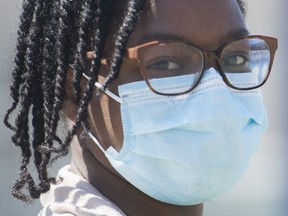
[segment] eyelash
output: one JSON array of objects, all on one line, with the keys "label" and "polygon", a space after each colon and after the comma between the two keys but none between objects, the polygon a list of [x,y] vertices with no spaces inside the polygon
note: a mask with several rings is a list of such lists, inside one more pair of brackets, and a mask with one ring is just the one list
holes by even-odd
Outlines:
[{"label": "eyelash", "polygon": [[[176,70],[181,68],[181,64],[180,60],[176,59],[172,57],[167,57],[163,56],[165,57],[160,57],[156,59],[154,59],[147,64],[146,69],[165,70],[168,71]],[[158,65],[163,64],[168,64],[168,67],[170,63],[171,65],[171,63],[176,65],[176,68],[168,69],[170,68],[166,69],[162,69],[156,68],[157,66]]]}]

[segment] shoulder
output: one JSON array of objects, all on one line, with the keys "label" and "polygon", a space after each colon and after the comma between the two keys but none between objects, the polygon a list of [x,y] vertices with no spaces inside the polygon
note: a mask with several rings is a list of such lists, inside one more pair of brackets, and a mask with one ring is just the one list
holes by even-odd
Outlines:
[{"label": "shoulder", "polygon": [[64,166],[59,172],[57,177],[58,183],[51,185],[51,189],[46,193],[41,196],[40,200],[43,207],[41,211],[38,216],[54,216],[58,215],[65,216],[75,215],[80,216],[124,216],[125,214],[113,203],[109,200],[88,182],[80,176],[75,174],[70,171],[70,166]]}]

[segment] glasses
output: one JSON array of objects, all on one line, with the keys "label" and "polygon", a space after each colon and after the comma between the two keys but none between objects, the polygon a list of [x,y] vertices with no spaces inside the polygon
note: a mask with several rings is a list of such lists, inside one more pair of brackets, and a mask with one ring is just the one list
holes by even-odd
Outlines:
[{"label": "glasses", "polygon": [[[211,67],[210,65],[214,65],[219,72],[227,86],[239,90],[249,90],[257,88],[263,85],[267,80],[269,76],[273,62],[274,56],[277,49],[277,39],[269,36],[249,35],[226,43],[222,45],[215,51],[206,51],[192,44],[176,41],[153,41],[132,48],[128,48],[127,58],[137,60],[139,63],[141,72],[144,79],[149,87],[154,93],[162,95],[176,95],[188,93],[197,87],[203,76],[205,69]],[[163,87],[163,83],[169,83],[175,87],[172,88]],[[181,87],[177,88],[177,83],[181,83]]]}]

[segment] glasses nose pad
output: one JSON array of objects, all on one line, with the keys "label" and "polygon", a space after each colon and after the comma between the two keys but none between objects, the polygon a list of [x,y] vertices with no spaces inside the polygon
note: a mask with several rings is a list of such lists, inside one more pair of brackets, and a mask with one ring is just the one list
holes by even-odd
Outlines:
[{"label": "glasses nose pad", "polygon": [[206,62],[205,60],[204,71],[211,69],[212,68],[213,68],[220,74],[221,74],[220,69],[220,64],[219,64],[217,56],[213,53],[206,53],[205,58]]}]

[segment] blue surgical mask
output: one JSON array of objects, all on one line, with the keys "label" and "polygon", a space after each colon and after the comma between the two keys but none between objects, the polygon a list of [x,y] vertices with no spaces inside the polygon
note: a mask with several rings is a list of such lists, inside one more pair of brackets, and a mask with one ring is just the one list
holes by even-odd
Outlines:
[{"label": "blue surgical mask", "polygon": [[[124,137],[123,148],[118,153],[112,146],[104,150],[94,136],[88,132],[91,137],[100,147],[116,171],[137,188],[153,198],[163,202],[179,205],[193,205],[210,200],[222,194],[231,188],[242,176],[253,153],[257,150],[260,138],[268,124],[265,107],[260,89],[248,91],[236,91],[227,87],[218,72],[213,69],[208,69],[198,87],[188,94],[175,96],[163,96],[152,93],[144,81],[134,82],[119,86],[119,92],[120,98],[116,99],[121,103],[121,112]],[[180,77],[177,82],[172,82],[167,78],[158,81],[160,86],[167,88],[186,86],[185,80]],[[230,75],[232,80],[245,83],[246,75],[242,77]]]}]

